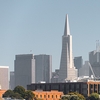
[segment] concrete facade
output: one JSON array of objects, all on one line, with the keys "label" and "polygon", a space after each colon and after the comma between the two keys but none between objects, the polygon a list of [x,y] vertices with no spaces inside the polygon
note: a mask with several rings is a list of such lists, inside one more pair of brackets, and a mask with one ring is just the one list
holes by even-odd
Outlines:
[{"label": "concrete facade", "polygon": [[7,66],[0,66],[0,86],[2,90],[6,90],[9,89],[9,67]]},{"label": "concrete facade", "polygon": [[45,83],[50,83],[51,81],[52,67],[52,59],[51,55],[48,55],[42,54],[40,55],[36,55],[34,56],[35,60],[35,82],[37,83],[43,81],[47,82]]},{"label": "concrete facade", "polygon": [[25,54],[23,55],[16,55],[15,62],[14,63],[15,77],[15,86],[21,85],[22,86],[25,88],[26,88],[28,84],[35,83],[35,62],[34,55],[32,54]]},{"label": "concrete facade", "polygon": [[75,69],[73,61],[72,48],[72,36],[70,34],[69,23],[68,19],[68,15],[67,14],[65,24],[65,28],[64,35],[62,37],[62,47],[61,58],[60,65],[59,78],[59,82],[61,82],[65,80],[65,79],[70,80],[72,80],[77,77],[77,69]]},{"label": "concrete facade", "polygon": [[87,76],[91,77],[92,73],[89,65],[89,61],[85,61],[85,63],[79,70],[79,74],[80,78],[82,76]]},{"label": "concrete facade", "polygon": [[99,62],[100,64],[100,52],[98,52],[95,50],[90,52],[89,53],[89,61],[91,65],[91,66],[96,63]]},{"label": "concrete facade", "polygon": [[58,90],[54,91],[55,90],[51,91],[47,91],[37,90],[32,92],[34,93],[36,98],[44,100],[60,100],[62,95],[63,95],[63,92],[57,91]]}]

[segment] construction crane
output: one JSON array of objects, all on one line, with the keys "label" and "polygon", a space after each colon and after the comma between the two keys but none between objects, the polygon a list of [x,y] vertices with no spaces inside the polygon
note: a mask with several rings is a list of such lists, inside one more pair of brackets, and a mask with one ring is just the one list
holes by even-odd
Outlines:
[{"label": "construction crane", "polygon": [[100,76],[99,78],[95,76],[95,74],[91,65],[89,61],[88,63],[90,68],[94,78],[94,80],[100,80]]}]

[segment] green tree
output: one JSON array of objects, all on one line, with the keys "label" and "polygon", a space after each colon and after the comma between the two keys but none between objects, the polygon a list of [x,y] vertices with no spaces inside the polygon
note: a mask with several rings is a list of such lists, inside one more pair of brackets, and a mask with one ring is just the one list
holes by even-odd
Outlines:
[{"label": "green tree", "polygon": [[33,99],[35,96],[31,90],[27,90],[25,93],[25,99],[28,100],[33,100]]},{"label": "green tree", "polygon": [[61,100],[70,100],[70,95],[63,95],[61,98]]},{"label": "green tree", "polygon": [[24,88],[21,86],[16,86],[13,91],[15,92],[13,93],[19,93],[22,98],[25,98],[25,88]]},{"label": "green tree", "polygon": [[90,100],[99,100],[99,94],[97,93],[92,93],[89,97]]},{"label": "green tree", "polygon": [[70,95],[70,100],[80,100],[78,96],[76,95],[72,95],[71,97]]},{"label": "green tree", "polygon": [[3,97],[12,97],[10,98],[14,97],[14,92],[11,90],[7,90],[3,95]]},{"label": "green tree", "polygon": [[3,97],[9,97],[13,99],[16,98],[17,99],[21,99],[22,98],[20,94],[19,93],[15,93],[11,90],[7,90],[3,95]]},{"label": "green tree", "polygon": [[22,99],[21,95],[18,93],[14,93],[14,97],[12,98],[21,99]]},{"label": "green tree", "polygon": [[71,92],[67,94],[70,95],[77,95],[78,99],[77,97],[77,100],[86,100],[85,97],[77,92]]}]

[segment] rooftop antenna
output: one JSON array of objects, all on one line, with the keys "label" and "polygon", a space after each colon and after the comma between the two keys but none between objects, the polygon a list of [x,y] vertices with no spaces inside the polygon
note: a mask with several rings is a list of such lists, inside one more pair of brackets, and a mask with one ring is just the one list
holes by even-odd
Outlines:
[{"label": "rooftop antenna", "polygon": [[100,41],[99,43],[99,53],[100,51]]},{"label": "rooftop antenna", "polygon": [[98,40],[96,40],[96,53],[98,50]]}]

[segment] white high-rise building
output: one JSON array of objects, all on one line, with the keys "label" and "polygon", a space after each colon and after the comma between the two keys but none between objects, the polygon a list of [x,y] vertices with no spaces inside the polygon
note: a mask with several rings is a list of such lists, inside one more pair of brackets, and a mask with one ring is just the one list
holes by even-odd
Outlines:
[{"label": "white high-rise building", "polygon": [[34,56],[35,60],[35,81],[36,83],[40,82],[44,82],[43,81],[47,83],[50,83],[51,81],[52,67],[52,59],[51,55],[41,54],[40,55],[36,55]]},{"label": "white high-rise building", "polygon": [[61,58],[60,65],[59,78],[59,82],[62,82],[66,80],[64,79],[68,80],[72,80],[77,77],[77,69],[75,69],[73,61],[72,48],[72,36],[70,34],[69,23],[68,18],[68,14],[66,17],[65,26],[64,35],[62,37],[62,49]]},{"label": "white high-rise building", "polygon": [[15,65],[14,66],[15,70],[14,68],[15,72],[15,86],[19,86],[18,85],[25,87],[23,88],[27,88],[27,85],[33,83],[35,83],[35,62],[34,55],[32,54],[24,54],[22,55],[16,55],[16,58],[14,63]]},{"label": "white high-rise building", "polygon": [[9,88],[9,67],[7,66],[0,66],[0,85],[2,90],[8,90]]}]

